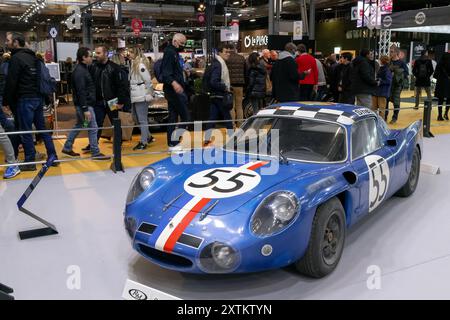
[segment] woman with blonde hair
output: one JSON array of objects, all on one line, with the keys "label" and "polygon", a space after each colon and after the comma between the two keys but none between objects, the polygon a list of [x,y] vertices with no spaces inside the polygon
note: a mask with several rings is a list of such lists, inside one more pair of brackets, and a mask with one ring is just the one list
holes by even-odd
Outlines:
[{"label": "woman with blonde hair", "polygon": [[130,76],[129,74],[132,106],[132,113],[136,123],[140,125],[141,135],[140,142],[132,150],[142,150],[146,149],[148,144],[154,141],[154,138],[152,137],[148,127],[148,107],[150,102],[153,98],[153,88],[150,71],[150,63],[140,49],[136,48],[131,48],[129,51],[129,56],[131,61]]}]

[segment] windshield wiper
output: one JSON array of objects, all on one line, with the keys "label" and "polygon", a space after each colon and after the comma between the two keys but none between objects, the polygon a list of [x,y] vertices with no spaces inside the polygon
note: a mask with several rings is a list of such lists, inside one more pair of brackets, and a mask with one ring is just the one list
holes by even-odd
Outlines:
[{"label": "windshield wiper", "polygon": [[280,150],[279,153],[280,159],[279,157],[279,162],[283,164],[288,164],[289,162],[288,158],[285,155],[283,150]]}]

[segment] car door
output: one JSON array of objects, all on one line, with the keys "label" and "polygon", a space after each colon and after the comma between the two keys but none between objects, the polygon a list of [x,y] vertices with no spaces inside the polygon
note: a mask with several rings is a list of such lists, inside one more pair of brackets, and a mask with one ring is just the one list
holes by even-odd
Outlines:
[{"label": "car door", "polygon": [[359,217],[376,209],[381,203],[392,195],[391,180],[392,175],[391,172],[394,167],[395,161],[391,148],[385,146],[385,139],[378,126],[377,121],[383,121],[374,116],[371,116],[360,120],[354,123],[352,127],[351,138],[351,148],[352,166],[358,177],[355,187],[360,189],[359,203],[355,211],[355,215]]}]

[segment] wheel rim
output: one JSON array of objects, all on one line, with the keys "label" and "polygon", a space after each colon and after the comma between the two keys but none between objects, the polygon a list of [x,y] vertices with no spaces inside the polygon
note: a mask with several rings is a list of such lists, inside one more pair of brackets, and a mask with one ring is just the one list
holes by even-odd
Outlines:
[{"label": "wheel rim", "polygon": [[414,189],[417,183],[418,179],[419,172],[418,167],[419,161],[417,153],[414,153],[414,157],[413,155],[411,170],[409,180],[410,185],[411,189]]},{"label": "wheel rim", "polygon": [[322,258],[327,265],[334,265],[339,258],[342,249],[343,243],[343,225],[341,220],[339,216],[335,213],[329,217],[327,222],[321,245]]}]

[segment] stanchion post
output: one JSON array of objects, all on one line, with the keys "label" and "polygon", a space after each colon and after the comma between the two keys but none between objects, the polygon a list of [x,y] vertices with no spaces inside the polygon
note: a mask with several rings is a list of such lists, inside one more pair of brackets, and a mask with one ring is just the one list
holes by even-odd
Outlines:
[{"label": "stanchion post", "polygon": [[429,138],[434,137],[430,130],[431,124],[431,118],[432,104],[432,100],[428,99],[426,99],[424,103],[424,107],[423,124],[423,136]]},{"label": "stanchion post", "polygon": [[125,172],[122,163],[122,155],[121,151],[122,139],[122,135],[121,120],[118,118],[114,119],[113,120],[113,161],[111,165],[111,169],[115,174],[119,171]]},{"label": "stanchion post", "polygon": [[35,229],[19,232],[19,236],[21,240],[58,234],[56,227],[51,223],[36,215],[27,209],[23,207],[25,203],[37,186],[48,170],[52,165],[56,158],[55,156],[51,156],[43,166],[37,175],[33,180],[25,192],[21,197],[17,203],[18,210],[23,213],[47,226],[44,228]]}]

